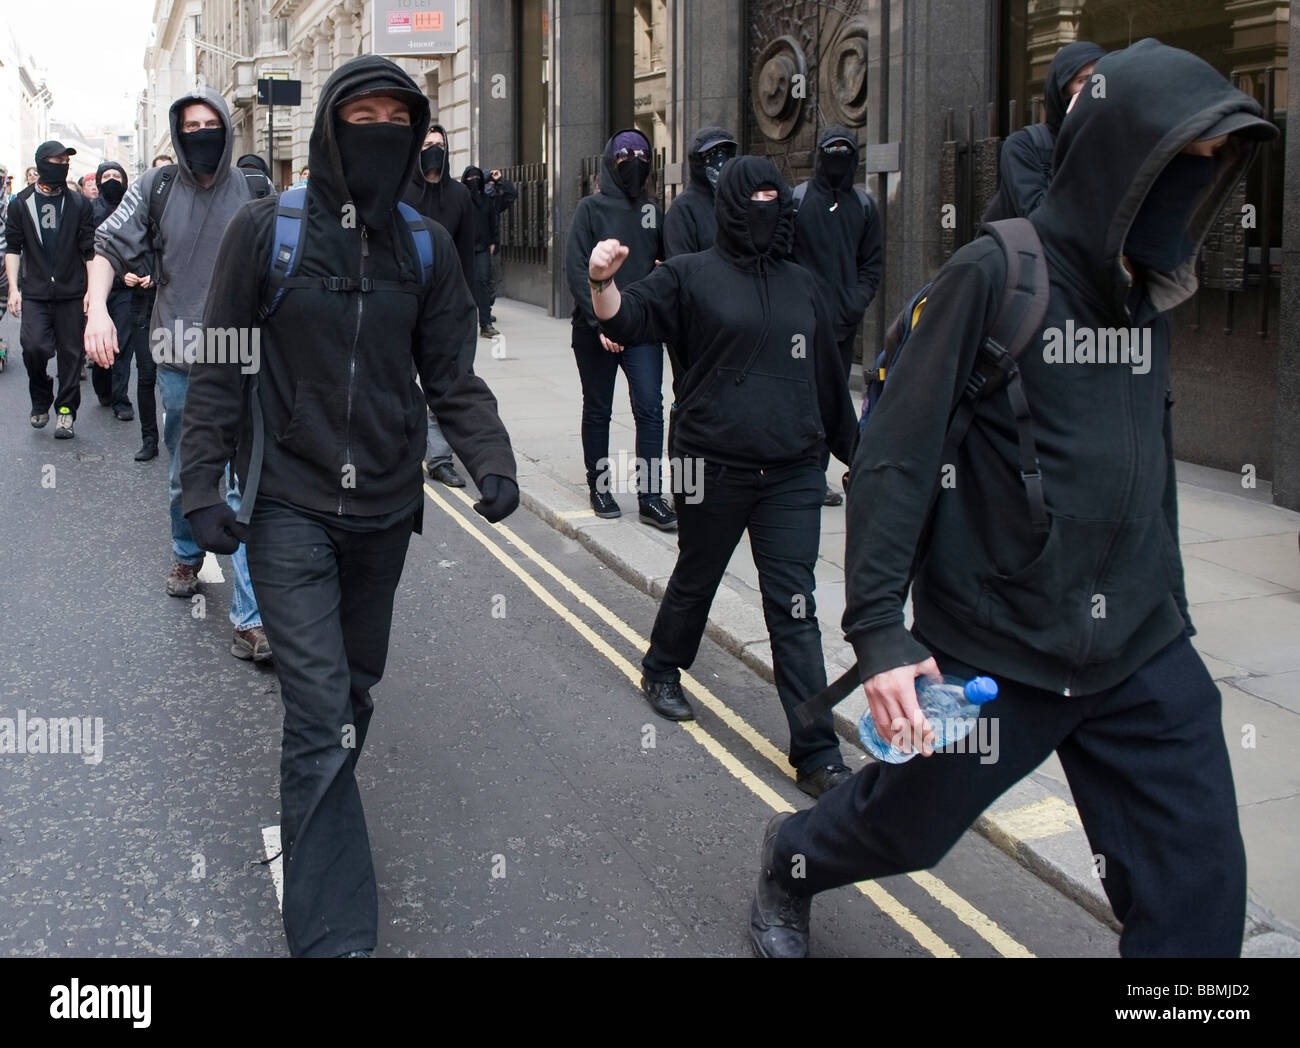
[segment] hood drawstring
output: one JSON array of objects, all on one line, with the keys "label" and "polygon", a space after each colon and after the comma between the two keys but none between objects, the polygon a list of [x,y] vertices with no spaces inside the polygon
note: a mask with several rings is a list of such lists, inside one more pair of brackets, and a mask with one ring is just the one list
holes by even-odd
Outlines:
[{"label": "hood drawstring", "polygon": [[758,254],[757,259],[761,286],[760,293],[760,301],[763,318],[763,325],[753,351],[743,367],[740,374],[735,381],[736,386],[742,384],[761,352],[766,339],[771,329],[771,312],[767,273],[767,259],[765,254]]}]

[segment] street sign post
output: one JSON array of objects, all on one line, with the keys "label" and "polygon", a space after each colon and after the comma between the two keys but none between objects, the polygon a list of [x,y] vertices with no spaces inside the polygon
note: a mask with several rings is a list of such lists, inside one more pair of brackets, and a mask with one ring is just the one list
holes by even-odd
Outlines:
[{"label": "street sign post", "polygon": [[257,82],[257,105],[268,105],[268,154],[267,161],[271,176],[272,186],[276,184],[273,162],[273,141],[274,135],[273,114],[275,105],[296,106],[301,104],[301,80],[259,78]]},{"label": "street sign post", "polygon": [[386,56],[423,56],[454,53],[456,49],[456,0],[372,0],[372,53]]}]

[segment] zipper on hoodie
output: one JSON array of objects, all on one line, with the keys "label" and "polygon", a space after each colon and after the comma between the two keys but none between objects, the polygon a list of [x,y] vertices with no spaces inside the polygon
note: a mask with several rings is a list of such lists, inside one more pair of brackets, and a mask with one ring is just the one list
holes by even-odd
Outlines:
[{"label": "zipper on hoodie", "polygon": [[[345,429],[345,465],[352,465],[352,457],[350,439],[354,381],[355,377],[356,353],[363,316],[364,293],[358,286],[357,295],[357,320],[350,354]],[[359,271],[359,280],[364,280],[365,259],[369,256],[368,235],[366,226],[361,224],[361,255]],[[344,515],[344,497],[342,486],[340,492],[338,515]]]},{"label": "zipper on hoodie", "polygon": [[736,386],[742,384],[761,352],[762,348],[771,326],[771,311],[766,270],[766,256],[759,254],[758,259],[758,268],[761,286],[760,295],[763,317],[763,324],[760,335],[750,356],[742,368],[741,373],[735,381]]}]

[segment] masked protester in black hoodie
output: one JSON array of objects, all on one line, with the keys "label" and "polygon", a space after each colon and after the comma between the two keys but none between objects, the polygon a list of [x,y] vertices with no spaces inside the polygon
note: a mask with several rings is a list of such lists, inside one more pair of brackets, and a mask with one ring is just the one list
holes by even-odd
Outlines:
[{"label": "masked protester in black hoodie", "polygon": [[[846,379],[851,370],[855,342],[864,314],[874,297],[882,276],[882,230],[877,205],[865,191],[855,188],[854,181],[858,163],[858,147],[852,130],[841,126],[829,126],[821,133],[814,165],[814,178],[797,189],[793,259],[813,273],[832,313],[836,341]],[[837,507],[844,499],[827,485],[823,504]]]},{"label": "masked protester in black hoodie", "polygon": [[688,151],[689,182],[670,206],[664,219],[664,243],[667,257],[705,250],[713,246],[716,233],[715,204],[715,190],[723,165],[737,153],[738,145],[734,136],[726,129],[717,126],[701,128],[693,138]]},{"label": "masked protester in black hoodie", "polygon": [[[418,167],[406,189],[404,200],[422,214],[443,226],[454,239],[467,287],[473,292],[475,286],[475,212],[467,186],[446,176],[447,154],[447,135],[443,125],[433,124],[426,135]],[[452,452],[434,415],[429,413],[426,468],[431,478],[451,487],[463,487],[465,482],[453,465]]]},{"label": "masked protester in black hoodie", "polygon": [[[1018,362],[1030,410],[1048,515],[1046,536],[1033,528],[1007,389],[979,402],[969,434],[950,463],[955,484],[939,486],[928,544],[918,549],[929,499],[941,478],[945,429],[1003,293],[1003,252],[985,236],[961,248],[938,273],[926,307],[858,445],[848,503],[845,634],[854,645],[874,723],[881,736],[925,755],[902,764],[872,763],[810,811],[772,820],[765,835],[750,928],[756,950],[768,956],[804,955],[811,895],[837,886],[929,867],[938,862],[984,808],[1056,750],[1064,767],[1093,852],[1107,858],[1103,889],[1123,926],[1119,951],[1126,956],[1231,956],[1241,950],[1246,896],[1245,860],[1217,689],[1193,647],[1180,560],[1168,393],[1170,342],[1167,312],[1196,291],[1196,255],[1211,222],[1243,175],[1261,139],[1276,135],[1256,104],[1199,58],[1148,39],[1098,61],[1105,97],[1082,91],[1060,129],[1056,178],[1032,218],[1048,262],[1050,293],[1042,330]],[[970,738],[996,720],[998,747],[966,746],[934,755],[914,697],[914,678],[938,669],[965,679],[989,673],[1001,686]],[[914,629],[905,630],[903,605],[915,556]],[[793,855],[804,855],[804,879],[789,877]]]},{"label": "masked protester in black hoodie", "polygon": [[[129,397],[129,382],[131,362],[136,350],[131,327],[131,306],[133,291],[115,273],[106,305],[117,329],[120,353],[110,368],[103,368],[92,362],[90,366],[92,385],[100,404],[111,407],[116,418],[125,421],[134,420],[134,412]],[[126,171],[114,161],[99,164],[94,179],[99,193],[91,202],[93,221],[96,228],[114,212],[121,202],[127,187]]]},{"label": "masked protester in black hoodie", "polygon": [[482,170],[475,166],[467,166],[462,175],[462,182],[468,190],[475,215],[475,286],[480,314],[480,335],[493,337],[499,334],[494,325],[495,319],[491,312],[495,299],[493,264],[499,247],[500,233],[500,214],[512,206],[518,195],[517,188],[495,168],[486,179]]},{"label": "masked protester in black hoodie", "polygon": [[591,305],[587,266],[593,248],[603,239],[618,239],[630,252],[621,269],[628,284],[647,275],[664,256],[662,209],[646,195],[645,186],[651,167],[651,145],[644,135],[632,128],[612,135],[604,151],[599,191],[581,199],[573,218],[565,255],[566,276],[574,301],[572,344],[583,390],[581,436],[591,506],[599,518],[618,518],[622,511],[612,494],[613,478],[609,455],[609,432],[616,375],[620,366],[626,376],[636,430],[637,488],[640,521],[668,532],[677,529],[677,518],[662,499],[662,455],[664,439],[662,393],[664,351],[658,340],[623,345],[602,333]]},{"label": "masked protester in black hoodie", "polygon": [[828,450],[847,461],[856,427],[852,407],[834,343],[832,323],[811,274],[787,258],[792,232],[792,196],[767,158],[737,157],[724,166],[718,188],[716,242],[709,251],[672,258],[621,291],[611,280],[630,257],[628,247],[611,238],[597,245],[589,260],[590,302],[607,335],[623,344],[664,339],[678,346],[682,367],[670,441],[675,474],[674,495],[680,523],[679,557],[663,599],[643,663],[642,691],[657,713],[680,721],[694,716],[680,686],[680,671],[694,661],[717,587],[742,533],[749,532],[771,641],[778,694],[791,722],[789,758],[801,789],[815,797],[852,775],[842,761],[830,713],[805,728],[793,717],[793,709],[825,687],[825,670],[813,596],[824,476],[822,463]]},{"label": "masked protester in black hoodie", "polygon": [[1008,136],[1002,146],[999,162],[999,188],[982,217],[984,223],[1014,217],[1028,217],[1042,203],[1052,179],[1055,144],[1067,108],[1073,97],[1086,87],[1097,60],[1107,53],[1099,45],[1085,41],[1077,41],[1062,48],[1053,59],[1044,82],[1045,122],[1024,127]]},{"label": "masked protester in black hoodie", "polygon": [[[204,315],[205,328],[260,329],[260,367],[246,383],[239,363],[193,365],[182,436],[182,498],[197,541],[207,549],[227,553],[244,536],[285,705],[281,774],[285,930],[293,956],[339,956],[374,950],[377,932],[376,886],[355,770],[373,707],[370,691],[384,672],[394,597],[410,537],[422,521],[420,463],[425,447],[425,408],[432,408],[483,494],[475,509],[492,523],[518,507],[514,457],[491,392],[472,370],[476,345],[475,312],[451,238],[440,225],[423,220],[432,238],[433,270],[421,281],[417,252],[396,205],[413,169],[428,125],[428,102],[407,74],[385,58],[361,55],[332,73],[321,93],[310,143],[302,254],[277,308],[264,320],[277,202],[253,201],[235,215],[223,239]],[[224,463],[232,456],[244,491],[239,521],[218,491]]]}]

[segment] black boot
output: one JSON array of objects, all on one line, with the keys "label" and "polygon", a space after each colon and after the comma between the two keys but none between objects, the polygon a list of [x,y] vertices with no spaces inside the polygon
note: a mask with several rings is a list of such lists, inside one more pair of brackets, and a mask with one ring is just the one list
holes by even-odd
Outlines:
[{"label": "black boot", "polygon": [[794,813],[784,812],[774,815],[767,825],[760,851],[760,867],[757,885],[751,908],[751,941],[755,952],[759,957],[778,958],[802,958],[807,956],[812,898],[796,896],[785,891],[773,875],[776,838],[782,825]]}]

